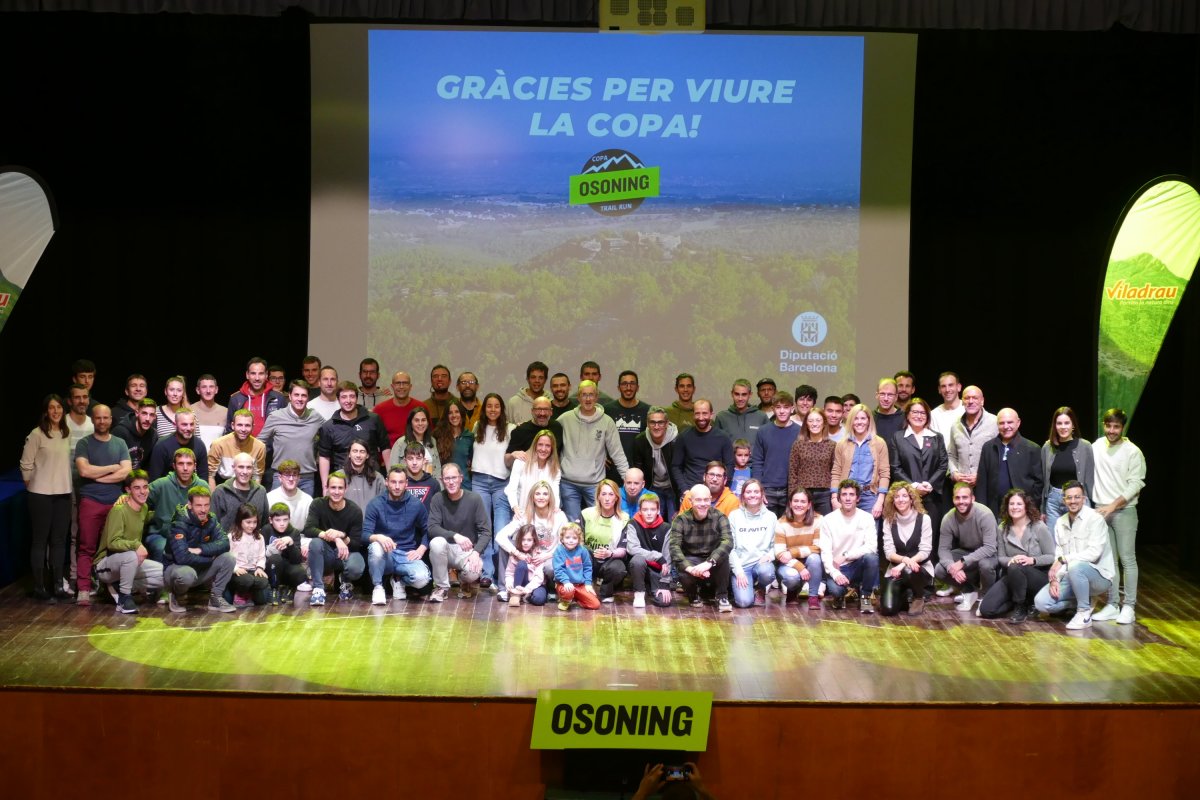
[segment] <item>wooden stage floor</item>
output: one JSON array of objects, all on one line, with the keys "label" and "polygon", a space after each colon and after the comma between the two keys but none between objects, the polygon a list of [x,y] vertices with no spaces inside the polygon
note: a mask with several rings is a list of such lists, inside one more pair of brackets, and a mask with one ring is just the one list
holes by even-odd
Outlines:
[{"label": "wooden stage floor", "polygon": [[488,698],[531,698],[541,688],[621,688],[702,690],[725,702],[1021,704],[1200,704],[1200,611],[1195,584],[1173,569],[1169,552],[1144,554],[1137,624],[1098,623],[1084,632],[1067,632],[1062,621],[1010,625],[957,612],[949,599],[935,601],[921,618],[862,616],[857,610],[809,612],[802,603],[719,613],[713,607],[693,611],[679,597],[673,609],[632,609],[628,592],[596,612],[561,612],[555,607],[510,609],[487,594],[470,601],[396,602],[377,608],[362,599],[311,610],[307,605],[256,608],[225,616],[193,606],[187,614],[169,614],[164,607],[142,606],[139,615],[121,616],[108,601],[89,607],[36,604],[16,585],[0,591],[0,687]]}]

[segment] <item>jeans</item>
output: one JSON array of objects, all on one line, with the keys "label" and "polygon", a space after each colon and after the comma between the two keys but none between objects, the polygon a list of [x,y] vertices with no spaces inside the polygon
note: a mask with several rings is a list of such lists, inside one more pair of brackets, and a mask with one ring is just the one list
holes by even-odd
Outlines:
[{"label": "jeans", "polygon": [[778,517],[781,517],[785,513],[788,500],[788,494],[787,487],[767,487],[763,486],[764,503],[768,509]]},{"label": "jeans", "polygon": [[[520,562],[515,566],[513,584],[515,586],[524,586],[528,584],[529,580],[529,565],[525,562]],[[546,602],[548,593],[544,585],[540,585],[533,589],[526,598],[528,603],[537,606],[543,606]]]},{"label": "jeans", "polygon": [[[505,491],[508,481],[485,473],[472,473],[472,490],[479,494],[489,515],[493,532],[498,532],[512,520],[512,514]],[[494,582],[498,574],[496,564],[498,546],[494,537],[482,554],[483,566],[483,576]]]},{"label": "jeans", "polygon": [[1093,565],[1085,562],[1077,561],[1069,565],[1065,577],[1060,570],[1059,597],[1056,601],[1051,597],[1049,584],[1041,589],[1035,597],[1035,607],[1043,613],[1054,614],[1075,608],[1082,610],[1090,610],[1093,596],[1110,589],[1112,582],[1100,575]]},{"label": "jeans", "polygon": [[198,568],[173,564],[166,566],[164,576],[164,586],[177,597],[181,597],[196,586],[211,584],[211,597],[221,597],[232,577],[236,561],[232,553],[225,552],[215,558],[210,564]]},{"label": "jeans", "polygon": [[845,586],[838,585],[833,576],[828,574],[825,578],[828,595],[835,598],[844,596],[850,587],[858,584],[860,595],[869,595],[873,593],[878,585],[879,575],[879,561],[877,553],[871,552],[854,561],[842,564],[838,569],[849,581]]},{"label": "jeans", "polygon": [[373,586],[382,586],[384,576],[390,574],[407,585],[417,589],[425,588],[431,581],[431,574],[429,569],[421,559],[408,560],[406,553],[398,548],[393,549],[390,553],[385,553],[380,543],[372,542],[368,549],[368,566]]},{"label": "jeans", "polygon": [[342,573],[341,580],[352,583],[358,580],[363,574],[365,567],[364,559],[360,553],[351,551],[346,559],[342,560],[338,558],[336,545],[320,539],[315,538],[310,541],[308,553],[308,563],[313,585],[321,585],[325,572]]},{"label": "jeans", "polygon": [[[796,596],[805,580],[802,575],[800,569],[796,565],[802,563],[798,560],[794,559],[786,564],[780,565],[777,570],[778,577],[787,594],[792,597]],[[820,554],[814,553],[803,560],[803,565],[809,572],[809,596],[814,597],[818,596],[820,585],[824,577],[824,569]]]},{"label": "jeans", "polygon": [[1115,574],[1109,594],[1109,604],[1120,605],[1120,591],[1122,579],[1124,580],[1125,597],[1124,604],[1132,607],[1136,605],[1138,577],[1138,569],[1135,550],[1135,545],[1138,523],[1137,506],[1122,508],[1107,518],[1110,545],[1114,558]]},{"label": "jeans", "polygon": [[571,482],[562,477],[560,481],[560,493],[562,504],[562,509],[568,520],[578,523],[581,519],[581,512],[583,508],[594,506],[594,495],[595,487]]},{"label": "jeans", "polygon": [[761,563],[761,562],[744,569],[747,585],[739,588],[736,571],[731,569],[731,577],[730,581],[733,605],[740,608],[747,608],[753,605],[756,589],[763,591],[775,580],[775,571],[772,562]]}]

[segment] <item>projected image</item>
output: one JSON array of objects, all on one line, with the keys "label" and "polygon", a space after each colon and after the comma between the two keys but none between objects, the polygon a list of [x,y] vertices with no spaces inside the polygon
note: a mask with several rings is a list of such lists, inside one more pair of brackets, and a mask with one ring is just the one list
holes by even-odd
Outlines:
[{"label": "projected image", "polygon": [[605,34],[374,30],[369,35],[370,119],[370,264],[368,276],[369,351],[392,369],[425,369],[436,360],[473,371],[502,392],[523,385],[525,365],[536,358],[571,374],[584,359],[597,359],[612,380],[623,367],[637,369],[650,400],[667,399],[677,371],[694,371],[703,392],[728,387],[736,377],[776,376],[789,384],[811,382],[832,389],[854,386],[855,340],[851,319],[858,288],[863,46],[861,37],[737,36],[649,36]]}]

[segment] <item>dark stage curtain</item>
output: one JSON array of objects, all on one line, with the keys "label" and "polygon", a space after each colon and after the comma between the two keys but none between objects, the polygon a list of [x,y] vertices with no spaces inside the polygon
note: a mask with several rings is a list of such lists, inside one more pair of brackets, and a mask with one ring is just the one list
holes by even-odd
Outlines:
[{"label": "dark stage curtain", "polygon": [[[1118,25],[1142,32],[1200,33],[1200,3],[1189,0],[855,0],[707,0],[709,28],[737,28],[933,30],[946,29],[1074,31],[1103,31]],[[422,23],[499,24],[585,26],[597,25],[596,0],[298,0],[33,0],[0,0],[0,10],[37,11],[87,11],[121,13],[177,13],[276,16],[295,6],[318,19],[344,19]]]}]

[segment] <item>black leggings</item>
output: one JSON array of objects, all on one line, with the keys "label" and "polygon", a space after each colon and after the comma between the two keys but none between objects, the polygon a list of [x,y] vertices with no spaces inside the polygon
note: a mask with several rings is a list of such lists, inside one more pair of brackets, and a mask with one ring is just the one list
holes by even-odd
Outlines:
[{"label": "black leggings", "polygon": [[1048,583],[1048,567],[1041,567],[1030,565],[1012,565],[1007,568],[1005,575],[993,584],[982,600],[979,608],[980,616],[984,618],[997,618],[1008,614],[1017,603],[1032,607],[1035,595]]},{"label": "black leggings", "polygon": [[[923,568],[914,572],[903,573],[899,579],[894,579],[885,571],[880,602],[880,612],[882,616],[893,616],[908,609],[909,603],[906,590],[912,589],[914,597],[922,597],[925,588],[932,582],[930,576]],[[894,565],[888,563],[889,572]]]}]

